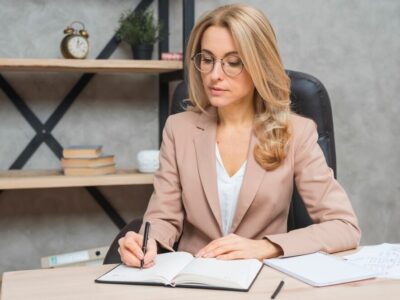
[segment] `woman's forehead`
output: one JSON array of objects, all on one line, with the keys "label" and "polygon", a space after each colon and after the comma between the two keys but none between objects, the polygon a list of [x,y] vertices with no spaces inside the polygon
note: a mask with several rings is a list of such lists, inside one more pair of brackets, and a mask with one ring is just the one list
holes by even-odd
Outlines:
[{"label": "woman's forehead", "polygon": [[228,28],[217,26],[211,26],[204,31],[201,42],[201,49],[204,49],[216,56],[221,57],[232,52],[238,53],[231,33]]}]

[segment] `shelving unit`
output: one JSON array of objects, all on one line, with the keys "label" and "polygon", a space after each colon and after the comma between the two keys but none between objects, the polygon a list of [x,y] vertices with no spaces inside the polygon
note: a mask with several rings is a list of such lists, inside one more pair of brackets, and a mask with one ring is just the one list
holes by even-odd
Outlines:
[{"label": "shelving unit", "polygon": [[[115,73],[151,73],[160,74],[182,70],[182,61],[146,60],[112,60],[102,59],[96,60],[48,59],[0,59],[0,72],[6,71],[15,72],[29,71],[30,72],[50,72]],[[117,170],[116,174],[100,176],[64,176],[61,170],[39,170],[35,171],[17,170],[9,170],[5,171],[0,171],[0,190],[36,188],[74,187],[119,185],[130,185],[153,184],[153,174],[143,174],[135,172],[135,170]]]},{"label": "shelving unit", "polygon": [[[26,150],[20,156],[9,170],[0,171],[0,190],[39,188],[84,187],[93,197],[117,226],[121,229],[126,223],[96,187],[102,186],[153,184],[153,174],[144,174],[138,173],[134,170],[117,170],[116,174],[97,176],[64,176],[61,170],[38,170],[34,171],[20,170],[20,160],[24,161],[24,157],[34,152],[35,148],[28,144]],[[166,76],[177,76],[177,73],[182,73],[182,61],[142,60],[109,60],[105,59],[87,60],[43,59],[0,59],[0,72],[21,72],[25,71],[32,72],[68,72],[83,73],[82,78],[91,78],[94,74],[101,73],[151,73]],[[30,110],[24,102],[0,75],[0,86],[7,94],[27,120],[37,132],[36,138],[41,142],[45,142],[57,156],[61,158],[62,147],[51,134],[52,126],[47,123],[42,124]],[[65,108],[52,113],[60,120],[67,110]],[[160,109],[160,120],[165,119],[168,112]],[[170,78],[166,77],[162,84],[168,84]],[[68,102],[68,97],[62,102]],[[78,86],[78,91],[83,88]]]},{"label": "shelving unit", "polygon": [[[126,223],[95,186],[153,184],[153,174],[140,174],[132,170],[118,170],[116,174],[99,176],[63,176],[60,170],[50,170],[28,171],[22,170],[24,166],[41,144],[45,143],[57,157],[61,159],[63,147],[52,134],[52,131],[96,73],[150,73],[157,74],[159,79],[159,140],[161,140],[161,133],[169,112],[169,82],[171,81],[185,78],[183,63],[179,61],[144,60],[120,60],[108,59],[119,45],[119,41],[114,36],[104,47],[96,59],[77,60],[69,59],[38,59],[0,58],[0,72],[69,72],[82,73],[81,77],[68,93],[45,123],[40,120],[22,98],[0,73],[0,87],[28,123],[32,127],[36,134],[13,163],[8,170],[0,171],[0,190],[20,189],[37,188],[76,187],[83,187],[88,191],[107,214],[118,228],[122,228]],[[164,25],[161,34],[163,38],[159,43],[159,54],[170,51],[168,38],[169,32],[169,0],[158,0],[158,17]],[[194,20],[194,0],[182,0],[183,22],[183,44],[185,48]],[[146,9],[154,0],[141,0],[135,10]]]}]

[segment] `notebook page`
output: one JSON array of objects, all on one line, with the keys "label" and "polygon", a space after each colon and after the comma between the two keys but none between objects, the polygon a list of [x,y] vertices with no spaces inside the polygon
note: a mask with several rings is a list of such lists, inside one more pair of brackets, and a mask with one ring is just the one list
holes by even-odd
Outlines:
[{"label": "notebook page", "polygon": [[323,286],[336,284],[366,279],[375,277],[375,273],[351,263],[345,261],[339,258],[318,252],[316,253],[286,258],[270,259],[263,260],[265,264],[313,286]]},{"label": "notebook page", "polygon": [[251,284],[262,266],[261,262],[255,259],[239,260],[220,260],[213,258],[195,258],[190,264],[186,266],[174,280],[178,284],[192,284],[216,286],[247,289]]},{"label": "notebook page", "polygon": [[157,255],[155,264],[152,268],[143,269],[128,267],[122,264],[97,279],[100,281],[113,282],[127,282],[125,283],[134,282],[141,282],[162,283],[167,284],[171,282],[172,278],[184,268],[188,264],[193,260],[193,256],[191,254],[184,252],[171,252]]}]

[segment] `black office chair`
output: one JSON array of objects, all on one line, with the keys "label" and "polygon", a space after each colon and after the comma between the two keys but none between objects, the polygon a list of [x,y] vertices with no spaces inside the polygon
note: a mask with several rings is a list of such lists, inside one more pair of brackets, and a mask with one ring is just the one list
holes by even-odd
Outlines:
[{"label": "black office chair", "polygon": [[[325,156],[327,163],[334,173],[336,178],[336,158],[334,136],[333,122],[330,101],[329,97],[325,88],[321,82],[313,76],[303,73],[295,71],[286,71],[291,80],[291,90],[292,110],[301,115],[312,119],[316,122],[319,136],[318,142]],[[292,198],[288,219],[288,231],[299,228],[303,228],[313,223],[305,207],[304,203],[295,186]],[[129,230],[138,231],[143,220],[139,219],[133,221],[124,227],[114,240],[104,260],[104,264],[121,262],[118,251],[118,239],[124,236]],[[173,114],[184,111],[188,103],[183,100],[188,98],[187,87],[185,82],[181,82],[175,90],[172,101],[171,114]]]}]

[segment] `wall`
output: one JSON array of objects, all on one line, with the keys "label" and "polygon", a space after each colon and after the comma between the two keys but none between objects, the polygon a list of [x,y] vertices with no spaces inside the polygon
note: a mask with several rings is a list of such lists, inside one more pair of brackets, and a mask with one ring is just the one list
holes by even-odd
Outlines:
[{"label": "wall", "polygon": [[[324,83],[331,98],[334,116],[339,180],[349,194],[363,230],[362,244],[400,241],[400,233],[396,229],[400,224],[400,179],[397,171],[399,166],[399,104],[397,97],[400,79],[400,39],[397,33],[400,26],[400,3],[394,0],[322,1],[304,0],[298,1],[280,0],[254,1],[247,2],[262,9],[269,17],[275,29],[286,68],[313,74]],[[0,195],[0,272],[40,267],[40,257],[110,244],[118,230],[83,188],[79,188],[2,191]],[[53,132],[62,145],[84,143],[103,144],[106,152],[115,154],[118,167],[135,168],[135,156],[139,149],[157,148],[157,78],[153,75],[108,74],[95,76]],[[94,58],[113,35],[120,12],[136,5],[137,1],[21,1],[1,0],[0,5],[0,27],[4,29],[0,34],[0,57],[39,58],[58,58],[62,31],[73,19],[81,20],[86,24],[92,45],[90,58]],[[4,72],[4,76],[38,116],[43,123],[79,78],[81,74],[57,73],[18,73]],[[0,169],[7,169],[35,134],[1,90],[0,90]],[[151,186],[125,187],[104,187],[100,189],[127,221],[142,214],[152,190]],[[181,1],[170,1],[171,17],[170,39],[172,51],[181,51]],[[57,168],[60,163],[46,146],[42,145],[27,164],[24,169]],[[196,16],[221,4],[234,1],[202,1],[196,2]],[[129,48],[122,44],[111,58],[131,58]]]}]

